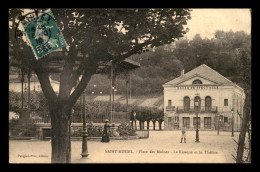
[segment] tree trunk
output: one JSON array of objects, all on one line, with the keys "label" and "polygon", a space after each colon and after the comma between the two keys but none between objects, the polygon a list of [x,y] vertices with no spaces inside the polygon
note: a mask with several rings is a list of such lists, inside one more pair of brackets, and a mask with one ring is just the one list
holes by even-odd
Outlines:
[{"label": "tree trunk", "polygon": [[248,135],[249,149],[248,147],[249,150],[247,160],[249,162],[251,162],[251,132],[249,126],[248,127]]},{"label": "tree trunk", "polygon": [[70,163],[71,161],[71,142],[70,138],[71,128],[71,122],[70,115],[72,114],[68,114],[68,111],[65,111],[64,108],[61,108],[58,106],[52,108],[51,113],[51,122],[52,130],[51,135],[52,153],[51,162],[54,163]]},{"label": "tree trunk", "polygon": [[159,130],[162,130],[161,124],[162,126],[162,121],[159,121]]},{"label": "tree trunk", "polygon": [[147,130],[149,130],[149,125],[150,121],[147,121]]},{"label": "tree trunk", "polygon": [[153,121],[153,130],[155,130],[155,127],[156,121]]},{"label": "tree trunk", "polygon": [[236,163],[243,163],[243,158],[245,142],[246,133],[249,121],[250,121],[251,113],[251,59],[247,53],[245,52],[247,51],[242,50],[239,58],[240,58],[241,64],[240,68],[243,84],[243,88],[245,92],[245,97],[244,114],[242,119],[242,123],[241,130],[239,136],[237,152]]},{"label": "tree trunk", "polygon": [[241,131],[239,135],[239,138],[237,152],[237,158],[236,163],[243,163],[243,157],[244,151],[245,139],[246,135],[247,127],[249,120],[250,109],[247,106],[247,101],[249,100],[246,100],[245,109],[243,118],[242,122]]}]

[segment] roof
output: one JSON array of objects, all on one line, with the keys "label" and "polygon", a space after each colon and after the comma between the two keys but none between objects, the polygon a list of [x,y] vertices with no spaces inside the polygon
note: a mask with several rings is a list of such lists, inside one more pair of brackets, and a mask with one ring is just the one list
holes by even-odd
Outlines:
[{"label": "roof", "polygon": [[[43,60],[43,62],[45,62],[47,66],[47,71],[50,73],[61,73],[63,66],[64,61],[63,60],[63,52],[57,52],[57,51],[50,54],[49,57],[45,57]],[[140,67],[140,63],[138,62],[136,62],[130,59],[125,59],[121,61],[116,63],[115,70],[120,73],[120,72],[129,71]],[[111,65],[110,62],[100,64],[98,68],[97,73],[108,73]],[[84,56],[80,53],[79,52],[76,58],[76,66],[80,64],[80,61],[83,57]],[[64,54],[67,55],[67,53]]]},{"label": "roof", "polygon": [[189,79],[196,76],[199,76],[206,79],[216,83],[216,84],[227,85],[233,85],[233,82],[229,80],[211,68],[204,64],[202,64],[202,65],[188,72],[182,76],[181,76],[170,81],[164,84],[165,85],[176,85]]}]

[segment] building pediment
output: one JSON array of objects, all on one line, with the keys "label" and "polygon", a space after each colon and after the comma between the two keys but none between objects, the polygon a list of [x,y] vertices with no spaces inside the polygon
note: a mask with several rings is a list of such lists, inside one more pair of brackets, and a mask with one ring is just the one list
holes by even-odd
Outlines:
[{"label": "building pediment", "polygon": [[177,81],[176,86],[192,85],[194,84],[195,85],[220,85],[220,83],[218,83],[218,82],[204,76],[202,76],[198,74],[195,74],[189,77],[185,78],[184,78],[178,82]]},{"label": "building pediment", "polygon": [[207,66],[207,65],[204,64],[184,74],[184,71],[181,76],[174,79],[164,84],[163,86],[168,86],[187,85],[191,85],[193,81],[197,78],[205,82],[202,84],[209,85],[232,85],[233,83],[229,80],[214,70]]}]

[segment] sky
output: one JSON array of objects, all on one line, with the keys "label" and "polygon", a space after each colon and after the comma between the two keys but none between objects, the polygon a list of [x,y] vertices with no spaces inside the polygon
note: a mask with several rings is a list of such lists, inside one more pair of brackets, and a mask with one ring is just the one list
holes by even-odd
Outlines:
[{"label": "sky", "polygon": [[191,9],[191,19],[187,21],[187,27],[191,30],[184,36],[191,40],[196,34],[200,34],[201,37],[204,38],[206,37],[210,39],[214,37],[214,34],[216,30],[230,31],[231,30],[235,32],[236,31],[244,31],[249,34],[251,33],[251,21],[250,10],[248,9],[216,9],[212,8],[214,9]]},{"label": "sky", "polygon": [[[189,31],[184,37],[191,39],[197,34],[200,34],[201,37],[204,38],[206,37],[210,39],[214,37],[214,33],[218,30],[229,31],[231,30],[235,32],[236,31],[244,31],[249,34],[251,33],[251,20],[250,9],[242,8],[241,9],[237,8],[226,9],[216,8],[192,9],[191,7],[191,19],[187,21],[187,25],[185,26],[189,28]],[[26,10],[27,13],[31,10]]]}]

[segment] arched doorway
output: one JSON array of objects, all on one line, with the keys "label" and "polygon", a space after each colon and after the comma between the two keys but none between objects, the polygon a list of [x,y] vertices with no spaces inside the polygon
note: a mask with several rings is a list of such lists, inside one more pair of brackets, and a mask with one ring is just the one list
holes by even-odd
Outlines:
[{"label": "arched doorway", "polygon": [[208,97],[205,97],[205,112],[211,112],[212,104],[212,100],[210,96],[206,96]]},{"label": "arched doorway", "polygon": [[201,100],[199,96],[196,96],[194,99],[194,110],[198,112],[201,110]]}]

